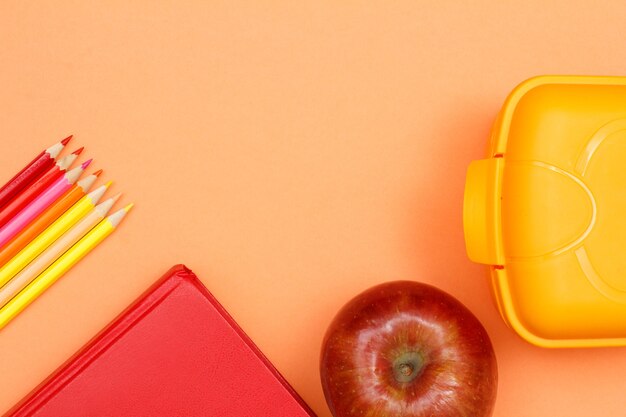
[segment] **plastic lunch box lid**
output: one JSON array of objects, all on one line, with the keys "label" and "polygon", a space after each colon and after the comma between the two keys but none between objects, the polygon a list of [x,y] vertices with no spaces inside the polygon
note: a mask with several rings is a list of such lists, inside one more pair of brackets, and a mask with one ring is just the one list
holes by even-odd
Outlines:
[{"label": "plastic lunch box lid", "polygon": [[530,343],[545,347],[626,346],[626,77],[540,76],[523,82],[508,97],[494,125],[486,159],[471,162],[468,170],[464,206],[464,228],[467,252],[471,260],[488,265],[497,306],[507,324]]}]

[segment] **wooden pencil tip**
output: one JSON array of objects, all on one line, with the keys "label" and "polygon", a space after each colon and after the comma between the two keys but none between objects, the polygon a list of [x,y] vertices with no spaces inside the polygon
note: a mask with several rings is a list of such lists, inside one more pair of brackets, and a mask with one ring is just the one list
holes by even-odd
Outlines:
[{"label": "wooden pencil tip", "polygon": [[86,169],[89,166],[93,159],[90,159],[82,163],[81,167],[82,169]]},{"label": "wooden pencil tip", "polygon": [[66,146],[73,137],[73,135],[71,135],[67,137],[61,141],[61,144],[64,146]]},{"label": "wooden pencil tip", "polygon": [[124,207],[124,209],[127,213],[128,212],[133,208],[134,204],[135,203],[131,203]]},{"label": "wooden pencil tip", "polygon": [[112,185],[113,181],[109,180],[111,181],[108,181],[105,185],[106,188],[110,187]]},{"label": "wooden pencil tip", "polygon": [[119,193],[115,195],[110,199],[115,203],[122,195],[122,193]]},{"label": "wooden pencil tip", "polygon": [[79,148],[73,152],[71,153],[74,155],[80,155],[84,149],[84,147],[81,147]]},{"label": "wooden pencil tip", "polygon": [[93,175],[97,177],[102,174],[103,170],[104,169],[100,169],[96,171],[91,175]]}]

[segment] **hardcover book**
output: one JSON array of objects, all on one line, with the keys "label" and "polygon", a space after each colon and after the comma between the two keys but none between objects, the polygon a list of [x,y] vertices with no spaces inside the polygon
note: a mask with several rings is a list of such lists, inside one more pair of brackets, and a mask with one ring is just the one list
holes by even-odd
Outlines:
[{"label": "hardcover book", "polygon": [[9,412],[6,416],[45,416],[56,417],[79,416],[128,416],[277,417],[315,416],[310,409],[192,272],[183,265],[177,265],[169,271],[99,334]]}]

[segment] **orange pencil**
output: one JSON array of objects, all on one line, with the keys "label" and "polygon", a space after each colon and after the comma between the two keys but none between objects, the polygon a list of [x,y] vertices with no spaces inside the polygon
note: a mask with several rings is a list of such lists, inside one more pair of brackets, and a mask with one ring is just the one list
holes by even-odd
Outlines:
[{"label": "orange pencil", "polygon": [[0,250],[0,266],[5,264],[27,245],[70,207],[87,193],[103,170],[98,170],[72,186],[69,190],[25,228],[3,247]]}]

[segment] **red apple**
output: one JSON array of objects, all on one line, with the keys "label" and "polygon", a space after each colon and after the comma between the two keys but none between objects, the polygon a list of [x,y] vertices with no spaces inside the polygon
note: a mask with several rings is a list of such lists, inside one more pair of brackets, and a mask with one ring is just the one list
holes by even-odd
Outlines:
[{"label": "red apple", "polygon": [[320,368],[324,394],[334,417],[487,417],[492,414],[497,388],[497,365],[491,342],[483,326],[467,308],[450,295],[430,285],[408,281],[399,281],[381,284],[358,295],[342,308],[329,327],[323,343]]}]

